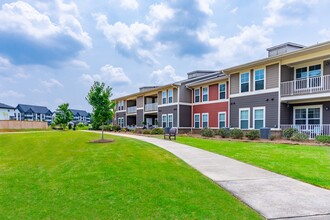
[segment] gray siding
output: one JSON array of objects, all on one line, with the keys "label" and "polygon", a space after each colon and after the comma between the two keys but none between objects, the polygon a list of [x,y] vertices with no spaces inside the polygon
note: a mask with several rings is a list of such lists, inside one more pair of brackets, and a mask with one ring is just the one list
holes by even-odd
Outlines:
[{"label": "gray siding", "polygon": [[231,74],[230,77],[230,92],[231,94],[235,94],[239,93],[239,73],[235,73],[237,74]]},{"label": "gray siding", "polygon": [[266,119],[265,123],[266,127],[274,128],[278,128],[279,127],[278,122],[278,92],[274,92],[272,93],[268,93],[256,95],[245,96],[243,97],[231,98],[230,115],[230,126],[233,127],[239,127],[239,109],[242,108],[250,108],[250,128],[254,127],[253,126],[253,107],[260,107],[264,106],[265,107],[266,115]]},{"label": "gray siding", "polygon": [[254,91],[254,71],[252,68],[250,71],[250,89],[249,87],[250,91]]},{"label": "gray siding", "polygon": [[136,119],[136,125],[139,127],[144,126],[142,125],[143,121],[143,110],[137,110]]},{"label": "gray siding", "polygon": [[266,69],[266,89],[278,88],[279,78],[279,64],[272,64],[274,65],[267,66]]},{"label": "gray siding", "polygon": [[159,107],[158,110],[158,124],[161,128],[162,124],[162,114],[173,114],[173,127],[177,127],[177,105],[172,105],[174,106]]},{"label": "gray siding", "polygon": [[178,93],[178,89],[177,88],[173,88],[173,101],[175,104],[178,100],[178,96],[177,98]]},{"label": "gray siding", "polygon": [[281,103],[281,118],[280,123],[283,124],[293,124],[293,109],[292,105],[288,105],[285,103]]},{"label": "gray siding", "polygon": [[180,127],[191,127],[191,115],[192,107],[190,106],[184,105],[180,105],[179,107],[180,119],[179,117],[180,122],[179,122]]},{"label": "gray siding", "polygon": [[330,75],[330,60],[326,60],[325,62],[324,60],[323,66],[323,70],[324,70],[323,74],[326,75]]},{"label": "gray siding", "polygon": [[161,105],[162,103],[162,91],[159,91],[157,94],[158,100],[157,98],[158,105]]},{"label": "gray siding", "polygon": [[180,87],[179,85],[180,94],[180,98],[179,96],[180,100],[178,101],[186,103],[191,103],[192,99],[192,92],[189,88],[188,90],[185,85],[181,85]]},{"label": "gray siding", "polygon": [[118,124],[118,119],[119,117],[123,117],[124,119],[124,126],[127,126],[126,117],[126,113],[124,112],[118,112],[120,113],[116,113],[116,119],[117,119],[116,123]]},{"label": "gray siding", "polygon": [[281,82],[291,81],[294,80],[294,68],[284,65],[285,66],[281,66]]},{"label": "gray siding", "polygon": [[137,108],[142,108],[143,106],[143,96],[139,96],[141,97],[137,97]]}]

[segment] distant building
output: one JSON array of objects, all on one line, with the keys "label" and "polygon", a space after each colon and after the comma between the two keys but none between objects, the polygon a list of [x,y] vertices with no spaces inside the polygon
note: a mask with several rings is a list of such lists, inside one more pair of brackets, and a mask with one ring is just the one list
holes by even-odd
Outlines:
[{"label": "distant building", "polygon": [[47,107],[41,106],[30,105],[22,104],[18,104],[16,108],[18,111],[16,116],[16,120],[20,120],[37,121],[45,121],[49,123],[47,124],[51,124],[52,122],[52,113]]},{"label": "distant building", "polygon": [[85,124],[89,124],[91,121],[91,116],[89,112],[88,114],[88,112],[84,110],[80,110],[70,109],[70,110],[72,113],[74,118],[73,122],[75,123],[79,123],[81,122]]},{"label": "distant building", "polygon": [[15,120],[15,116],[16,112],[14,107],[1,103],[0,104],[0,120]]}]

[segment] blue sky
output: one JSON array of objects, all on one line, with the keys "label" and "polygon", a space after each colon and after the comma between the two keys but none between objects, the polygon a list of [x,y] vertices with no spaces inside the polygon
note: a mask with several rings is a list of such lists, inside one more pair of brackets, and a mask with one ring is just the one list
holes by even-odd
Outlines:
[{"label": "blue sky", "polygon": [[289,41],[309,46],[330,39],[328,0],[256,0],[252,1],[234,0],[178,0],[158,1],[140,0],[70,1],[60,0],[38,1],[33,0],[23,1],[8,1],[0,0],[0,102],[12,105],[23,103],[48,106],[53,111],[58,105],[69,101],[71,108],[91,110],[84,98],[94,80],[102,81],[113,88],[114,97],[136,92],[139,87],[149,85],[160,85],[185,78],[187,72],[198,70],[217,70],[268,56],[265,48]]}]

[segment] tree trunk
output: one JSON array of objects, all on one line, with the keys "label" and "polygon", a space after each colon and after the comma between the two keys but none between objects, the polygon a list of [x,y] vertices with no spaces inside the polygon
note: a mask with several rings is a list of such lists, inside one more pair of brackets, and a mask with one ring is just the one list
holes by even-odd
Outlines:
[{"label": "tree trunk", "polygon": [[102,123],[102,140],[104,140],[104,123]]}]

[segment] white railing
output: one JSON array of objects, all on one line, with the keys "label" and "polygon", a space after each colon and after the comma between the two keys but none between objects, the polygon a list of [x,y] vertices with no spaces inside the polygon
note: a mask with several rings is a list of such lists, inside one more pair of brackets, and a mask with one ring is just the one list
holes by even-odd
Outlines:
[{"label": "white railing", "polygon": [[158,106],[157,103],[148,103],[150,104],[146,104],[145,107],[145,111],[157,111],[158,109],[157,110]]},{"label": "white railing", "polygon": [[128,107],[127,110],[128,115],[129,114],[136,113],[137,111],[137,107],[135,106],[131,106],[133,107]]},{"label": "white railing", "polygon": [[128,125],[127,128],[129,130],[136,130],[136,125]]},{"label": "white railing", "polygon": [[327,76],[321,76],[308,78],[284,82],[281,83],[281,96],[304,95],[303,94],[317,93],[321,92],[330,91],[330,75],[325,75]]},{"label": "white railing", "polygon": [[303,133],[309,136],[309,139],[314,139],[319,135],[330,135],[330,124],[326,124],[322,125],[281,125],[281,128],[283,132],[287,129],[290,128],[294,128],[298,130],[298,132]]}]

